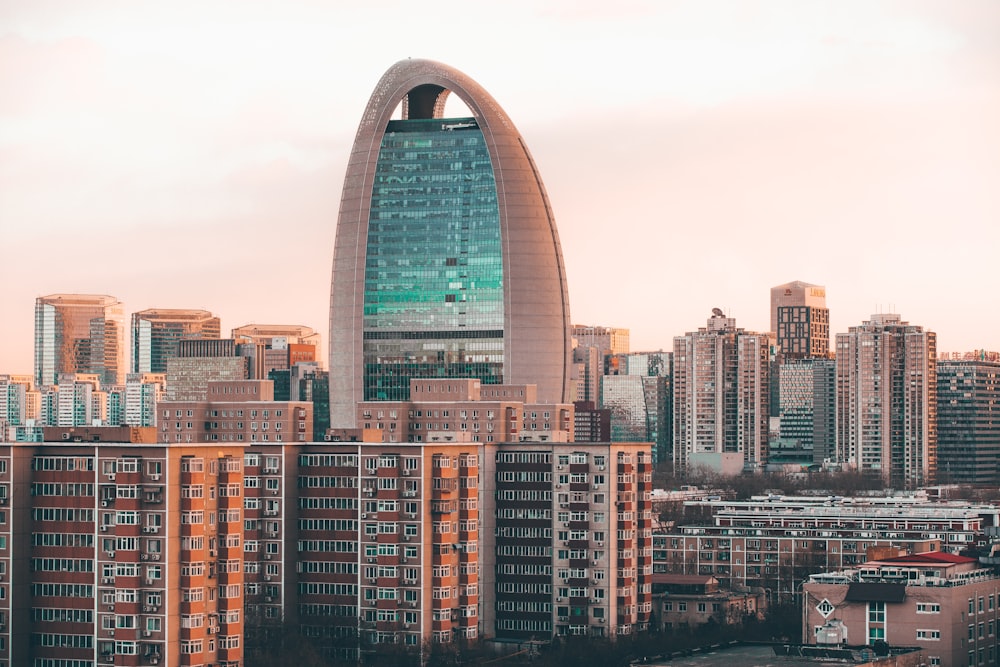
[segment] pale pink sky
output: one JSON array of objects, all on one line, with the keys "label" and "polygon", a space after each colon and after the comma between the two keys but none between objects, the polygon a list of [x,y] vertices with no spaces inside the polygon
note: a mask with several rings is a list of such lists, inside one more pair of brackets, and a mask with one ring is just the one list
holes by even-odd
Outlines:
[{"label": "pale pink sky", "polygon": [[249,322],[300,323],[327,334],[330,266],[344,168],[360,115],[378,78],[394,61],[412,56],[441,60],[469,74],[494,95],[516,123],[538,163],[556,214],[567,267],[574,322],[630,327],[633,349],[669,349],[675,336],[703,325],[713,306],[723,307],[749,330],[767,329],[769,287],[796,279],[826,285],[834,333],[882,309],[938,332],[941,350],[1000,349],[996,254],[1000,244],[1000,3],[993,0],[949,2],[690,1],[444,3],[436,2],[169,2],[34,0],[0,4],[0,306],[3,317],[0,372],[31,372],[34,297],[55,292],[109,293],[122,299],[128,313],[151,307],[206,308],[221,316],[224,331]]}]

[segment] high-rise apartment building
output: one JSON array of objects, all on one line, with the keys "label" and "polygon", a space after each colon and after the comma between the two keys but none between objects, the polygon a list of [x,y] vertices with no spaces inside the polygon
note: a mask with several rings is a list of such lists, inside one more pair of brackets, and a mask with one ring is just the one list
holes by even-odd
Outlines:
[{"label": "high-rise apartment building", "polygon": [[652,610],[652,461],[648,444],[627,443],[553,444],[536,443],[504,444],[486,451],[484,479],[496,479],[495,492],[483,493],[483,514],[496,517],[493,530],[484,530],[484,579],[493,589],[484,608],[486,628],[493,628],[497,640],[520,641],[556,636],[614,637],[648,629]]},{"label": "high-rise apartment building", "polygon": [[896,488],[917,488],[934,482],[936,478],[937,436],[937,389],[936,334],[902,320],[898,314],[881,313],[872,315],[871,319],[836,336],[836,361],[837,457],[839,462],[868,474],[880,476],[889,485]]},{"label": "high-rise apartment building", "polygon": [[937,459],[938,478],[940,482],[985,485],[997,485],[1000,481],[1000,361],[988,361],[984,359],[938,361],[937,366],[937,436],[938,440]]},{"label": "high-rise apartment building", "polygon": [[165,399],[165,390],[166,376],[162,373],[131,373],[127,376],[124,392],[124,404],[125,414],[123,424],[131,426],[155,427],[157,423],[156,407],[159,402]]},{"label": "high-rise apartment building", "polygon": [[143,437],[141,429],[111,429],[126,442],[101,442],[101,429],[54,429],[57,442],[0,445],[0,528],[3,575],[0,586],[0,665],[11,667],[22,665],[242,665],[243,654],[244,585],[243,514],[243,447],[234,444],[158,445]]},{"label": "high-rise apartment building", "polygon": [[55,294],[36,298],[35,325],[34,374],[38,387],[56,384],[60,373],[96,373],[103,384],[123,384],[126,371],[125,352],[125,325],[123,304],[114,297],[103,295]]},{"label": "high-rise apartment building", "polygon": [[148,309],[132,314],[132,373],[165,373],[167,369],[167,360],[179,357],[179,341],[197,339],[218,339],[220,335],[220,319],[206,310],[172,309]]},{"label": "high-rise apartment building", "polygon": [[721,310],[715,309],[705,328],[674,338],[673,419],[673,456],[676,470],[685,470],[694,465],[704,465],[730,474],[740,472],[745,468],[757,469],[767,463],[769,423],[769,379],[771,337],[766,334],[749,332],[736,327],[734,318],[726,317]]},{"label": "high-rise apartment building", "polygon": [[0,442],[5,435],[4,426],[17,426],[26,424],[30,420],[37,420],[39,407],[39,392],[35,389],[33,377],[26,375],[5,375],[0,375]]},{"label": "high-rise apartment building", "polygon": [[[498,103],[475,81],[444,64],[414,59],[397,62],[380,80],[362,118],[347,169],[337,229],[332,277],[330,361],[331,424],[336,428],[355,426],[356,404],[362,401],[407,400],[410,378],[466,377],[479,379],[484,384],[536,384],[541,401],[555,403],[569,400],[570,331],[569,304],[561,249],[548,198],[525,143]],[[467,118],[444,118],[445,101],[451,92],[458,96],[473,114]],[[402,119],[390,120],[401,103]]]},{"label": "high-rise apartment building", "polygon": [[70,427],[77,426],[99,426],[106,425],[107,404],[106,392],[102,390],[98,374],[61,374],[57,384],[45,387],[40,392],[40,401],[39,420],[41,425]]},{"label": "high-rise apartment building", "polygon": [[826,287],[805,283],[799,280],[771,288],[771,332],[776,333],[776,343],[783,359],[828,356],[830,344],[829,310],[826,306]]}]

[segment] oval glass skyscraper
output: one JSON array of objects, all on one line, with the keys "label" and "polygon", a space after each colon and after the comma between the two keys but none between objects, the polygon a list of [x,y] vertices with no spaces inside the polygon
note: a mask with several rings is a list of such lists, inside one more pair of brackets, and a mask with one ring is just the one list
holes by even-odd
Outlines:
[{"label": "oval glass skyscraper", "polygon": [[[568,294],[560,244],[549,202],[537,170],[520,134],[494,99],[469,77],[445,65],[427,60],[404,60],[393,65],[380,80],[365,110],[348,164],[337,229],[332,277],[330,356],[331,425],[338,429],[355,427],[358,401],[408,400],[411,378],[476,377],[486,384],[536,384],[539,402],[569,401],[570,327]],[[463,118],[444,118],[445,101],[451,92],[458,96],[473,115]],[[402,104],[402,119],[390,118]]]}]

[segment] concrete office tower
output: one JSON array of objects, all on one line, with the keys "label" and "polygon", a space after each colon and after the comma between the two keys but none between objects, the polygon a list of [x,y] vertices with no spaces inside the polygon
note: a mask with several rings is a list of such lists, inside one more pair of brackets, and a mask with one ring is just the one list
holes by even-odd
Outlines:
[{"label": "concrete office tower", "polygon": [[[561,247],[549,202],[536,167],[512,121],[486,91],[467,76],[441,63],[416,59],[396,62],[380,80],[363,115],[347,169],[337,229],[332,277],[330,363],[331,424],[336,428],[355,426],[355,405],[362,400],[407,400],[410,378],[455,377],[479,378],[484,384],[537,384],[540,401],[555,403],[568,401],[570,360],[569,303]],[[449,92],[459,96],[473,116],[448,120],[442,116]],[[401,104],[402,120],[389,120]]]},{"label": "concrete office tower", "polygon": [[55,385],[61,373],[96,373],[103,384],[119,384],[123,382],[126,370],[125,355],[125,326],[123,306],[115,297],[104,295],[55,294],[35,299],[35,328],[34,373],[37,386]]},{"label": "concrete office tower", "polygon": [[896,488],[917,488],[934,482],[936,478],[937,432],[937,387],[936,334],[902,321],[899,314],[873,314],[871,319],[836,336],[837,448],[839,461],[864,473],[881,476],[885,483]]},{"label": "concrete office tower", "polygon": [[805,283],[800,280],[771,288],[771,332],[776,333],[776,342],[783,358],[824,357],[829,355],[830,334],[829,327],[829,310],[826,306],[826,287]]},{"label": "concrete office tower", "polygon": [[766,463],[768,454],[770,338],[767,334],[747,332],[736,327],[734,318],[728,318],[717,308],[705,327],[674,339],[673,451],[675,468],[683,472],[692,466],[701,465],[729,474],[736,474],[745,469],[758,470]]},{"label": "concrete office tower", "polygon": [[1000,361],[972,359],[960,361],[939,361],[937,365],[938,445],[938,481],[942,483],[957,483],[995,486],[1000,483]]},{"label": "concrete office tower", "polygon": [[132,314],[132,373],[166,373],[167,360],[179,356],[178,348],[180,341],[194,339],[218,339],[220,335],[220,319],[209,312],[204,310],[172,309],[148,309]]},{"label": "concrete office tower", "polygon": [[167,383],[166,400],[205,400],[209,382],[251,379],[250,358],[240,355],[236,341],[232,339],[204,339],[181,341],[178,348],[179,356],[167,362]]}]

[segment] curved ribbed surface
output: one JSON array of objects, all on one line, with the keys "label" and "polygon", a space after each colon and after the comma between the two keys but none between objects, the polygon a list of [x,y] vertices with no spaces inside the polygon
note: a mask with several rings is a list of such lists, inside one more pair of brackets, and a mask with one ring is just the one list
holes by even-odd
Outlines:
[{"label": "curved ribbed surface", "polygon": [[569,398],[568,371],[571,359],[569,302],[560,242],[545,190],[528,150],[509,117],[484,89],[465,75],[441,63],[425,60],[403,60],[392,66],[380,80],[364,112],[348,164],[339,215],[332,273],[330,343],[330,385],[331,425],[336,428],[356,427],[356,403],[364,397],[363,376],[365,273],[372,194],[381,143],[392,114],[401,101],[407,118],[440,118],[448,92],[457,95],[470,109],[485,139],[493,169],[502,248],[504,365],[503,382],[510,384],[537,384],[539,402],[566,402]]}]

